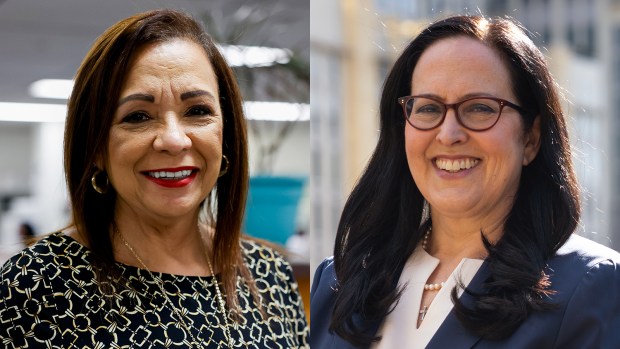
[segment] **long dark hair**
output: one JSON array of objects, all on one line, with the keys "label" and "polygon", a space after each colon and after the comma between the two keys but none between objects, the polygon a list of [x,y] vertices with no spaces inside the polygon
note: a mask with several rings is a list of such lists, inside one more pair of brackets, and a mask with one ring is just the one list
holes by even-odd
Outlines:
[{"label": "long dark hair", "polygon": [[410,94],[412,73],[422,53],[433,43],[449,37],[464,36],[478,40],[497,52],[510,72],[512,87],[518,103],[532,113],[522,114],[525,131],[530,129],[536,117],[540,118],[541,146],[536,158],[523,169],[515,202],[507,217],[502,238],[493,245],[481,236],[489,253],[487,259],[490,275],[484,284],[486,294],[472,294],[475,301],[472,307],[465,307],[456,296],[456,288],[452,293],[456,315],[464,327],[478,335],[491,339],[505,338],[511,334],[533,310],[547,310],[553,308],[546,296],[553,293],[545,268],[546,262],[569,237],[577,226],[580,214],[579,192],[573,168],[566,126],[558,92],[543,55],[519,25],[509,19],[502,18],[488,19],[476,16],[455,16],[437,22],[424,29],[406,48],[395,63],[384,84],[380,106],[381,129],[378,143],[364,173],[347,200],[338,228],[334,256],[338,285],[335,306],[329,329],[353,344],[364,346],[379,338],[363,333],[393,310],[403,289],[396,286],[400,272],[431,222],[423,215],[425,200],[413,180],[407,163],[403,129],[406,125],[396,98]]},{"label": "long dark hair", "polygon": [[114,258],[110,233],[114,218],[116,194],[112,187],[103,195],[96,192],[91,185],[91,178],[95,170],[96,159],[106,159],[110,128],[122,85],[127,74],[130,61],[138,48],[150,43],[168,41],[177,38],[187,39],[202,46],[209,59],[217,78],[224,123],[223,132],[223,153],[229,160],[228,172],[218,179],[213,200],[206,200],[205,205],[210,206],[216,203],[217,207],[206,207],[207,212],[213,212],[215,229],[213,262],[219,266],[227,301],[229,307],[236,308],[235,282],[238,276],[242,276],[252,284],[250,273],[243,262],[239,246],[241,227],[248,186],[248,163],[246,127],[240,92],[234,75],[210,37],[195,20],[183,12],[165,9],[141,13],[120,21],[104,32],[96,41],[84,59],[75,77],[75,83],[68,105],[68,113],[65,132],[64,163],[71,204],[73,224],[86,239],[93,257],[97,277],[104,285],[115,278]]}]

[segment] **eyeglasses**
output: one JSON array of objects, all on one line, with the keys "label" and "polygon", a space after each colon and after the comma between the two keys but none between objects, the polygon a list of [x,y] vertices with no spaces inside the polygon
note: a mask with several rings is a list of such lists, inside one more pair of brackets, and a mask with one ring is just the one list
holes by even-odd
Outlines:
[{"label": "eyeglasses", "polygon": [[421,130],[430,130],[439,126],[443,123],[448,110],[451,108],[455,109],[457,122],[467,129],[474,131],[484,131],[493,127],[498,121],[504,107],[508,106],[522,113],[527,112],[521,107],[508,101],[499,98],[489,97],[477,97],[469,98],[453,104],[446,104],[435,98],[423,96],[406,96],[398,98],[398,103],[402,106],[404,116],[408,123],[415,128]]}]

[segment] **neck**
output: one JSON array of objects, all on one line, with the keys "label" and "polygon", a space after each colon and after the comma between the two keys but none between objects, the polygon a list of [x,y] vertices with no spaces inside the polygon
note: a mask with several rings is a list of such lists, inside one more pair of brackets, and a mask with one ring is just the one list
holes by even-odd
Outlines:
[{"label": "neck", "polygon": [[[210,245],[210,234],[204,229],[199,229],[197,217],[191,220],[182,220],[165,224],[137,219],[118,213],[115,222],[117,232],[112,234],[115,257],[119,262],[141,268],[145,267],[154,272],[158,272],[181,275],[204,276],[211,274],[208,267],[206,258],[211,255],[211,249],[206,245]],[[141,265],[141,263],[125,244],[123,240],[117,235],[121,235],[132,248],[145,265]]]},{"label": "neck", "polygon": [[459,261],[464,258],[477,259],[482,259],[486,257],[488,253],[483,243],[481,233],[493,244],[500,238],[502,233],[503,223],[483,224],[467,224],[461,221],[448,220],[433,216],[432,234],[428,237],[428,253],[443,261],[455,260]]}]

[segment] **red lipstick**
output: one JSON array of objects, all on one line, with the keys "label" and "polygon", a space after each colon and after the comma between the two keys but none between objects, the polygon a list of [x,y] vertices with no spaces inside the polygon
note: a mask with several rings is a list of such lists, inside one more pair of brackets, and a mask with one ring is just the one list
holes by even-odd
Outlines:
[{"label": "red lipstick", "polygon": [[141,172],[147,179],[160,186],[168,188],[178,188],[186,186],[193,182],[198,172],[198,168],[187,166],[182,167],[155,169]]}]

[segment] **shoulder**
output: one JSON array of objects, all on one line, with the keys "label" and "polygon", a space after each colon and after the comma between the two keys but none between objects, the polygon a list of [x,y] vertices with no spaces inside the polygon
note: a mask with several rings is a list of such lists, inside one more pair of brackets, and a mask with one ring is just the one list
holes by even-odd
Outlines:
[{"label": "shoulder", "polygon": [[332,256],[324,260],[315,270],[311,291],[310,312],[311,319],[310,323],[311,329],[311,347],[332,348],[350,347],[350,345],[344,342],[336,335],[329,330],[329,326],[334,308],[335,304],[337,285],[337,281],[334,266],[334,260]]},{"label": "shoulder", "polygon": [[556,252],[555,256],[550,259],[550,265],[556,265],[564,267],[569,267],[573,273],[581,271],[585,273],[589,270],[598,266],[602,263],[616,266],[620,265],[620,253],[607,247],[583,237],[573,234],[565,244]]},{"label": "shoulder", "polygon": [[276,251],[275,245],[273,246],[267,242],[265,242],[246,237],[246,238],[241,239],[241,245],[242,249],[246,255],[249,254],[256,254],[263,255],[271,257],[275,257],[276,256],[281,257],[280,253]]},{"label": "shoulder", "polygon": [[333,257],[328,257],[316,268],[311,288],[311,316],[314,317],[315,315],[322,318],[331,314],[334,304],[337,287],[337,280],[334,265]]},{"label": "shoulder", "polygon": [[11,257],[4,264],[2,268],[2,275],[5,276],[16,272],[23,273],[29,271],[33,271],[46,269],[50,263],[55,264],[67,262],[63,259],[71,250],[71,240],[61,233],[54,233],[45,237]]},{"label": "shoulder", "polygon": [[333,306],[333,302],[337,288],[338,283],[337,281],[333,257],[328,257],[322,261],[320,265],[315,270],[311,290],[311,308],[313,312],[316,309],[321,309],[321,311],[331,309]]},{"label": "shoulder", "polygon": [[[620,292],[620,253],[588,239],[574,234],[556,253],[548,262],[546,271],[552,283],[552,289],[557,292],[556,299],[569,305],[578,305],[583,295],[584,301],[607,290],[616,289]],[[616,303],[620,303],[615,301],[608,304]]]},{"label": "shoulder", "polygon": [[558,252],[550,263],[550,267],[556,269],[551,273],[558,273],[557,278],[552,274],[554,289],[559,291],[558,297],[564,305],[563,318],[557,341],[559,347],[573,343],[577,347],[598,347],[603,348],[612,347],[620,341],[620,332],[614,329],[620,328],[620,297],[610,296],[620,294],[620,253],[582,237],[574,235]]},{"label": "shoulder", "polygon": [[292,281],[292,267],[279,251],[277,249],[259,241],[251,239],[243,239],[241,242],[242,252],[244,260],[249,269],[256,278],[263,279],[276,276],[276,278],[287,281]]},{"label": "shoulder", "polygon": [[610,259],[620,261],[620,253],[610,248],[586,238],[576,234],[573,234],[561,248],[557,252],[558,255],[572,255],[584,261],[602,259]]},{"label": "shoulder", "polygon": [[553,289],[560,292],[558,296],[562,298],[566,297],[576,291],[579,285],[586,279],[602,279],[598,282],[603,282],[603,279],[614,280],[620,281],[620,253],[602,245],[580,236],[574,234],[556,253],[553,257],[548,260],[547,268],[546,272],[550,277]]},{"label": "shoulder", "polygon": [[82,259],[84,251],[77,242],[59,233],[54,233],[40,240],[31,246],[23,250],[5,262],[0,271],[0,318],[5,321],[10,320],[12,329],[0,325],[0,337],[4,336],[17,338],[22,336],[21,332],[36,328],[35,332],[54,334],[57,330],[56,323],[63,313],[69,310],[69,304],[65,298],[69,289],[78,290],[76,276],[81,268],[90,269]]},{"label": "shoulder", "polygon": [[314,274],[311,294],[313,295],[318,292],[325,291],[332,291],[335,289],[337,282],[335,270],[334,265],[334,261],[333,256],[327,258],[322,261],[316,269]]},{"label": "shoulder", "polygon": [[14,288],[33,298],[39,295],[43,296],[46,292],[61,291],[76,284],[72,280],[77,277],[92,276],[92,269],[89,259],[89,255],[86,249],[76,241],[60,233],[53,233],[43,238],[31,246],[18,253],[5,262],[0,271],[0,289],[1,293],[8,292],[8,288]]},{"label": "shoulder", "polygon": [[241,239],[241,245],[243,256],[252,263],[256,263],[258,261],[266,261],[272,263],[278,261],[285,261],[284,257],[283,257],[281,252],[277,251],[276,246],[270,246],[260,241],[251,239]]}]

